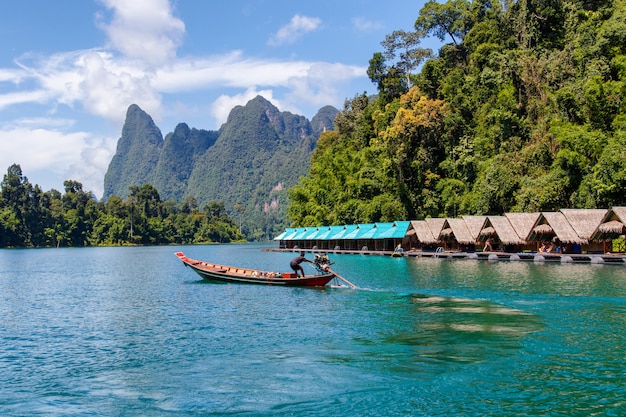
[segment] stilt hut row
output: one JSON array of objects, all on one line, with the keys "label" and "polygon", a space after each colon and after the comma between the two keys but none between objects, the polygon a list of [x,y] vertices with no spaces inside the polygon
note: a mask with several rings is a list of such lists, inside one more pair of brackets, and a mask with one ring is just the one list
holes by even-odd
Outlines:
[{"label": "stilt hut row", "polygon": [[508,213],[501,216],[464,216],[460,218],[435,218],[413,221],[299,228],[288,228],[273,240],[279,241],[281,248],[287,249],[392,251],[399,244],[407,251],[453,251],[470,252],[480,250],[511,252],[527,252],[590,253],[625,252],[625,247],[614,247],[613,241],[619,239],[623,243],[626,230],[626,207],[616,207],[609,209],[563,209],[556,212]]}]

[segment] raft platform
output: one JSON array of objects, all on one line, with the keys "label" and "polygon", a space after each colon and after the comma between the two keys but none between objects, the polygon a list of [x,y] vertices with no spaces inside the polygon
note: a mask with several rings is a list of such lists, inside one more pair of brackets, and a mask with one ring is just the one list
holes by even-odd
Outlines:
[{"label": "raft platform", "polygon": [[461,259],[492,261],[520,261],[542,263],[582,263],[626,265],[626,254],[598,253],[587,253],[573,254],[523,252],[519,253],[512,253],[495,251],[489,252],[435,251],[420,251],[412,250],[401,252],[374,250],[336,250],[289,248],[267,248],[263,251],[274,252],[295,252],[337,254],[344,254],[374,256],[388,256],[422,258]]}]

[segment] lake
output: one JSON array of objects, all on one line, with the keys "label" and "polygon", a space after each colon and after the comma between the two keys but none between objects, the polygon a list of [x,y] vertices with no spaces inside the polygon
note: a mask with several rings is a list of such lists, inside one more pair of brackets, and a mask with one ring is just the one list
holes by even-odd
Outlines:
[{"label": "lake", "polygon": [[274,243],[257,244],[157,247],[0,250],[0,415],[7,416],[437,416],[626,416],[626,266],[579,264],[544,264],[330,254],[334,270],[362,289],[336,288],[315,289],[275,287],[204,282],[173,255],[180,250],[190,257],[218,263],[276,271],[288,270],[293,253],[266,252],[261,249],[278,246]]}]

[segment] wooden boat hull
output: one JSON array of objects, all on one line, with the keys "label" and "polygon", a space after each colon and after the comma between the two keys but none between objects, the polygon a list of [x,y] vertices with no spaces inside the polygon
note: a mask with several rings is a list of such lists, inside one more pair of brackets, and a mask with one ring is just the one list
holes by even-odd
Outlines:
[{"label": "wooden boat hull", "polygon": [[224,282],[266,285],[315,287],[324,286],[336,276],[332,273],[328,273],[315,275],[308,275],[304,277],[296,277],[295,272],[287,272],[279,273],[227,266],[205,262],[188,258],[181,252],[177,252],[176,255],[185,265],[191,268],[200,276],[204,279]]}]

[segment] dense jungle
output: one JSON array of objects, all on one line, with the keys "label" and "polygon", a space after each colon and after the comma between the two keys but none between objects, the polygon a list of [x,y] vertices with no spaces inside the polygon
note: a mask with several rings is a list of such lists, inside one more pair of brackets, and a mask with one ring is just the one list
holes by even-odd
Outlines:
[{"label": "dense jungle", "polygon": [[[512,211],[546,211],[564,208],[607,208],[626,204],[626,2],[622,0],[587,1],[537,0],[478,1],[450,0],[446,3],[426,2],[416,19],[413,32],[395,31],[381,42],[381,51],[373,54],[367,73],[377,87],[378,95],[360,94],[346,101],[344,108],[335,118],[335,131],[323,133],[312,156],[309,174],[290,190],[289,216],[294,226],[343,224],[475,214],[499,214]],[[437,55],[419,45],[427,36],[435,36],[444,43]]]},{"label": "dense jungle", "polygon": [[64,182],[64,194],[54,189],[45,192],[37,185],[32,185],[23,174],[20,165],[14,164],[7,171],[2,180],[0,195],[0,247],[71,247],[207,243],[211,242],[222,243],[245,240],[239,226],[227,215],[223,203],[211,202],[200,210],[196,199],[188,198],[179,204],[172,200],[162,201],[157,190],[152,185],[131,186],[129,195],[125,200],[113,195],[105,202],[97,202],[91,192],[84,191],[81,182],[69,180]]}]

